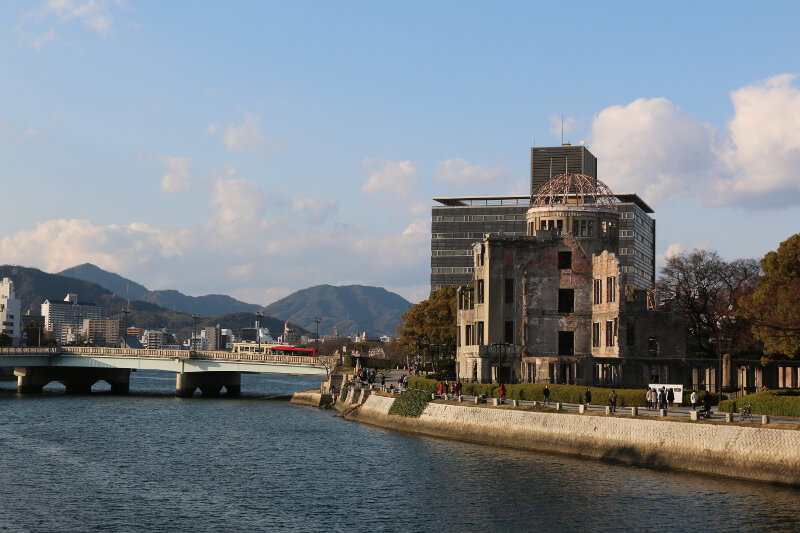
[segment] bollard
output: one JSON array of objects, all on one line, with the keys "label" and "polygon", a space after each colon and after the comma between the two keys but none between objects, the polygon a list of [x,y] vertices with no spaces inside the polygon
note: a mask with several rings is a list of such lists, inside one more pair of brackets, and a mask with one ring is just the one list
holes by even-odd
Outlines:
[{"label": "bollard", "polygon": [[474,398],[474,403],[477,404],[479,403],[479,396],[476,395]]},{"label": "bollard", "polygon": [[463,399],[462,395],[458,395],[458,402],[462,402],[463,400]]},{"label": "bollard", "polygon": [[431,400],[435,400],[436,398],[436,394],[432,393],[431,396]]},{"label": "bollard", "polygon": [[560,403],[556,403],[555,406],[556,410],[558,411],[562,410],[562,403],[558,402]]},{"label": "bollard", "polygon": [[540,405],[540,402],[536,401],[533,401],[533,406],[536,407]]},{"label": "bollard", "polygon": [[611,413],[611,408],[610,406],[606,406],[605,409],[605,413],[606,415],[610,415]]},{"label": "bollard", "polygon": [[635,417],[638,416],[638,407],[634,407],[636,406],[632,407],[631,408],[631,416]]},{"label": "bollard", "polygon": [[501,400],[497,398],[493,398],[493,405],[496,406],[500,405],[500,402]]},{"label": "bollard", "polygon": [[578,409],[578,413],[580,414],[584,414],[586,410],[586,405],[584,404],[579,404]]},{"label": "bollard", "polygon": [[690,410],[690,420],[697,421],[698,419],[698,413],[696,410],[692,410],[691,412]]},{"label": "bollard", "polygon": [[512,403],[513,407],[518,407],[519,405],[519,401],[517,400],[513,400]]},{"label": "bollard", "polygon": [[762,425],[765,425],[770,423],[770,419],[768,415],[762,415]]},{"label": "bollard", "polygon": [[659,409],[660,417],[667,417],[667,409]]},{"label": "bollard", "polygon": [[733,413],[725,413],[725,422],[733,422]]}]

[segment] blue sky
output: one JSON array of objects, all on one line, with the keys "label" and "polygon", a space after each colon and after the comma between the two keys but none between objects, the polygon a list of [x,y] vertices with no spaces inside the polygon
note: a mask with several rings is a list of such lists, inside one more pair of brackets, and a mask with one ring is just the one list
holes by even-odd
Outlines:
[{"label": "blue sky", "polygon": [[796,2],[617,3],[451,2],[152,2],[88,0],[12,1],[0,3],[0,181],[5,215],[0,230],[0,261],[56,271],[88,261],[136,280],[153,289],[174,288],[190,294],[223,293],[264,305],[295,290],[320,283],[380,285],[415,301],[426,297],[429,283],[430,198],[441,195],[526,193],[530,146],[560,144],[560,116],[565,115],[566,141],[585,142],[599,160],[600,178],[618,192],[637,192],[656,209],[659,255],[699,246],[719,251],[724,258],[759,257],[800,229],[800,93]]}]

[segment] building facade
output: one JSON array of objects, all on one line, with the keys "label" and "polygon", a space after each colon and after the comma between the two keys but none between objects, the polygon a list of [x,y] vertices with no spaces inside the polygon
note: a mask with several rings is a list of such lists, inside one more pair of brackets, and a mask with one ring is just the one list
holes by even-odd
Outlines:
[{"label": "building facade", "polygon": [[84,319],[83,324],[83,335],[92,345],[100,347],[110,347],[119,346],[121,342],[120,329],[120,323],[119,319],[102,318],[100,319]]},{"label": "building facade", "polygon": [[[527,234],[526,218],[531,196],[466,196],[461,197],[436,197],[431,212],[431,290],[437,290],[445,286],[457,286],[470,283],[473,275],[472,246],[487,234],[518,236]],[[619,247],[615,253],[631,283],[640,289],[651,290],[655,282],[655,249],[656,227],[652,209],[634,193],[615,194],[620,215],[618,225]],[[584,146],[563,145],[558,147],[531,147],[531,194],[552,177],[568,172],[584,175],[597,180],[597,158]]]},{"label": "building facade", "polygon": [[63,301],[52,300],[46,300],[41,306],[41,313],[45,320],[45,330],[52,334],[55,339],[62,340],[62,330],[65,325],[73,326],[72,330],[78,330],[82,329],[83,319],[100,319],[102,310],[97,304],[90,302],[80,302],[75,294],[68,294]]},{"label": "building facade", "polygon": [[588,175],[569,174],[556,177],[536,189],[526,214],[526,236],[486,235],[473,246],[473,280],[458,289],[457,373],[459,378],[481,382],[536,382],[638,386],[650,383],[652,378],[663,379],[660,358],[684,358],[683,323],[679,317],[656,309],[653,293],[638,286],[631,273],[626,273],[616,254],[620,246],[620,199],[598,180]]},{"label": "building facade", "polygon": [[14,283],[11,279],[6,277],[0,281],[0,333],[9,336],[14,345],[20,344],[21,338],[21,301],[15,297]]}]

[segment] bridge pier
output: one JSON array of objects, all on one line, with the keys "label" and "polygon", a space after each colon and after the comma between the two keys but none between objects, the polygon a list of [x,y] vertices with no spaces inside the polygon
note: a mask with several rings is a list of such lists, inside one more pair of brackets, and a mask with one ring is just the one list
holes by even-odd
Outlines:
[{"label": "bridge pier", "polygon": [[200,388],[201,392],[204,397],[215,397],[220,396],[222,387],[226,388],[227,396],[231,397],[240,395],[241,391],[241,372],[223,372],[188,372],[178,373],[176,377],[176,395],[180,397],[191,397],[197,388]]},{"label": "bridge pier", "polygon": [[64,385],[68,394],[88,394],[95,383],[101,380],[106,381],[111,387],[111,392],[115,394],[123,394],[129,392],[130,369],[99,368],[63,367],[16,367],[14,373],[18,378],[18,393],[41,393],[43,387],[56,380]]}]

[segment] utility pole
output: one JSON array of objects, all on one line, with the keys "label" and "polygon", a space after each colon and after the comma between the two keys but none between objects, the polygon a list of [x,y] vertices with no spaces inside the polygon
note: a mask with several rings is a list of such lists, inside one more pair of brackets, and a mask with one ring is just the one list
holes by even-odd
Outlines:
[{"label": "utility pole", "polygon": [[256,331],[258,347],[258,352],[260,355],[261,351],[260,341],[261,339],[261,334],[260,321],[262,317],[263,319],[264,313],[260,310],[259,310],[255,313],[257,318],[256,327]]},{"label": "utility pole", "polygon": [[128,307],[123,307],[121,311],[123,313],[124,317],[124,329],[123,333],[124,347],[128,349],[127,340],[128,315],[129,313],[130,315],[131,311]]},{"label": "utility pole", "polygon": [[194,321],[193,336],[190,343],[190,358],[196,353],[197,321],[199,318],[199,314],[191,314]]},{"label": "utility pole", "polygon": [[315,355],[319,355],[319,324],[321,320],[319,317],[314,317],[314,321],[316,325],[316,340],[315,338],[316,346]]}]

